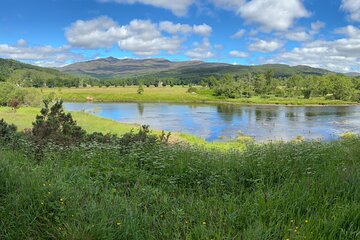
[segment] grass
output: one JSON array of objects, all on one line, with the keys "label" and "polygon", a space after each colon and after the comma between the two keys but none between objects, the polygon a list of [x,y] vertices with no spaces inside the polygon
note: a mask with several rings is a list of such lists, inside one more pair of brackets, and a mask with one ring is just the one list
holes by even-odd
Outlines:
[{"label": "grass", "polygon": [[211,151],[200,147],[135,145],[123,152],[111,147],[103,148],[96,146],[65,150],[52,149],[43,161],[37,162],[24,156],[22,150],[0,147],[0,239],[207,239],[359,239],[360,232],[360,138],[327,143],[315,142],[269,144],[260,146],[251,145],[244,153]]},{"label": "grass", "polygon": [[187,93],[187,87],[176,86],[172,88],[168,87],[157,88],[155,87],[144,88],[144,93],[141,95],[137,93],[137,86],[129,86],[127,87],[117,87],[101,88],[97,87],[85,88],[72,88],[50,89],[45,88],[41,90],[46,95],[53,92],[65,101],[76,102],[85,102],[90,97],[96,102],[169,102],[186,103],[190,102],[195,103],[210,103],[223,102],[241,104],[272,104],[295,105],[328,105],[351,104],[352,102],[337,100],[326,100],[322,97],[318,97],[309,99],[297,98],[285,98],[270,96],[267,98],[262,98],[258,96],[255,96],[251,98],[231,99],[222,98],[213,96],[209,89],[201,89],[198,94]]},{"label": "grass", "polygon": [[[140,125],[123,123],[81,112],[70,112],[79,125],[89,133],[96,132],[116,134],[116,135],[120,136],[134,129],[138,129]],[[21,132],[25,129],[32,128],[32,124],[35,120],[35,116],[40,113],[40,108],[28,107],[22,107],[15,112],[11,109],[7,107],[0,107],[0,119],[4,119],[5,121],[16,125]],[[234,148],[240,150],[245,149],[245,144],[238,142],[208,142],[201,138],[189,134],[181,133],[172,133],[170,140],[173,143],[182,143],[201,146],[208,149],[216,149],[224,151],[227,151]],[[153,130],[153,133],[160,135],[162,130],[158,129],[159,130]]]}]

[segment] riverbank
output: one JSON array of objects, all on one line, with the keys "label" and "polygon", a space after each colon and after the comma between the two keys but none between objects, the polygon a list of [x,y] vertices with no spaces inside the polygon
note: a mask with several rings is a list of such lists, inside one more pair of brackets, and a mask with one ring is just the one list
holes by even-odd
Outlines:
[{"label": "riverbank", "polygon": [[264,97],[256,96],[249,98],[233,99],[216,97],[211,94],[211,90],[199,87],[198,93],[187,93],[188,88],[179,86],[169,87],[144,87],[144,93],[140,95],[137,92],[137,86],[128,86],[126,87],[117,87],[101,88],[97,87],[85,88],[52,88],[54,89],[45,88],[40,90],[46,95],[51,94],[68,102],[84,102],[88,101],[99,102],[157,102],[180,103],[223,103],[232,104],[255,105],[293,105],[297,106],[334,105],[344,105],[357,104],[353,102],[337,100],[327,100],[322,97],[308,99],[298,98],[286,98],[271,96]]},{"label": "riverbank", "polygon": [[[123,123],[100,117],[82,112],[75,112],[71,112],[73,117],[81,127],[90,133],[95,132],[100,132],[106,134],[108,133],[120,136],[133,130],[139,129],[140,125],[138,124],[131,124]],[[238,141],[216,142],[208,142],[201,138],[190,134],[171,132],[170,142],[175,144],[178,143],[182,144],[193,145],[207,149],[226,150],[235,149],[241,151],[245,149],[245,145],[244,142]],[[6,107],[0,107],[0,119],[4,119],[6,122],[11,123],[17,126],[19,131],[26,129],[32,128],[32,124],[35,120],[36,115],[40,113],[40,108],[28,107],[21,107],[16,112],[10,108]],[[161,134],[161,130],[152,130],[153,133],[158,135]]]}]

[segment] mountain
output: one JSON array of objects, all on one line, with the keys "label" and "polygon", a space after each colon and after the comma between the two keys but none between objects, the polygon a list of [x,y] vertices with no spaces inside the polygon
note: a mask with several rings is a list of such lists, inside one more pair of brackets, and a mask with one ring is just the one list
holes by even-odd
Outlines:
[{"label": "mountain", "polygon": [[297,74],[303,74],[322,75],[331,73],[330,71],[322,69],[309,67],[310,66],[296,66],[292,67],[284,64],[269,64],[254,66],[235,65],[223,63],[218,63],[198,61],[183,61],[175,62],[160,58],[138,59],[119,59],[111,57],[76,63],[74,63],[58,69],[61,71],[67,73],[79,75],[95,77],[101,79],[132,77],[169,77],[186,79],[203,77],[211,75],[219,75],[227,73],[236,74],[240,76],[249,74],[250,73],[264,73],[269,70],[273,70],[275,77],[285,77]]},{"label": "mountain", "polygon": [[[62,68],[59,68],[60,71],[73,74],[90,76],[98,78],[108,78],[124,76],[135,75],[146,75],[159,72],[179,69],[184,68],[202,68],[210,64],[205,62],[197,61],[193,61],[173,62],[166,59],[159,58],[145,59],[119,59],[112,57],[108,57],[84,62],[80,62],[68,65]],[[211,66],[225,66],[228,64],[219,63],[215,63]]]}]

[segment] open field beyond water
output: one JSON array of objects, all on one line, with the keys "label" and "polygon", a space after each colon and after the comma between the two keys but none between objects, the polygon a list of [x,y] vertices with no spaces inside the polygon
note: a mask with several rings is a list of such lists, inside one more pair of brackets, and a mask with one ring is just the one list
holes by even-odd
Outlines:
[{"label": "open field beyond water", "polygon": [[107,87],[75,88],[45,88],[41,91],[46,94],[53,92],[65,101],[76,102],[85,102],[89,98],[96,102],[129,102],[133,101],[148,102],[180,102],[178,103],[191,102],[197,103],[206,102],[223,102],[243,104],[274,104],[297,105],[334,105],[351,104],[351,102],[336,100],[326,100],[322,97],[318,97],[309,99],[297,98],[285,98],[270,96],[267,98],[263,98],[256,96],[250,98],[230,99],[213,96],[210,89],[203,89],[199,87],[199,92],[196,94],[187,93],[188,87],[174,86],[176,87],[144,87],[144,93],[140,95],[137,92],[138,86],[129,86],[127,87]]}]

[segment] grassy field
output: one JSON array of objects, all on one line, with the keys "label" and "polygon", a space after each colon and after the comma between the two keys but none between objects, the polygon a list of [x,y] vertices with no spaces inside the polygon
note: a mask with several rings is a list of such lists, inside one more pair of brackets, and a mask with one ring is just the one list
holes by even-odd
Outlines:
[{"label": "grassy field", "polygon": [[[79,125],[89,133],[96,132],[116,134],[120,136],[132,130],[132,129],[136,130],[141,126],[134,124],[123,123],[81,112],[70,112]],[[21,131],[27,128],[31,128],[36,116],[40,112],[40,108],[26,107],[22,107],[15,112],[11,109],[7,107],[0,107],[0,119],[4,119],[5,121],[16,125],[20,131]],[[182,143],[195,145],[210,149],[217,149],[226,151],[232,149],[242,150],[245,149],[245,144],[236,141],[230,142],[208,142],[201,138],[189,134],[181,133],[171,133],[170,141],[173,143]],[[153,130],[151,131],[155,134],[161,134],[161,129]]]},{"label": "grassy field", "polygon": [[166,239],[342,239],[360,239],[360,139],[327,143],[309,142],[294,144],[271,144],[260,146],[251,146],[246,152],[221,152],[181,146],[158,146],[134,145],[124,153],[113,147],[101,148],[93,146],[68,150],[53,149],[41,163],[24,156],[22,150],[11,150],[0,145],[0,239]]},{"label": "grassy field", "polygon": [[65,101],[76,102],[82,102],[87,101],[87,98],[91,98],[97,102],[128,102],[132,101],[153,102],[197,102],[201,103],[208,102],[208,103],[215,102],[224,102],[242,104],[274,104],[297,105],[329,105],[350,104],[351,102],[336,100],[326,100],[323,98],[304,99],[300,98],[283,98],[272,96],[268,98],[262,98],[257,96],[247,99],[248,98],[236,99],[226,99],[213,96],[209,89],[201,90],[196,94],[187,93],[187,87],[176,86],[172,88],[168,87],[156,88],[157,87],[144,88],[145,92],[141,95],[137,94],[137,86],[130,86],[128,87],[117,87],[101,88],[97,87],[87,88],[78,88],[42,89],[42,92],[46,95],[53,92],[54,93]]}]

